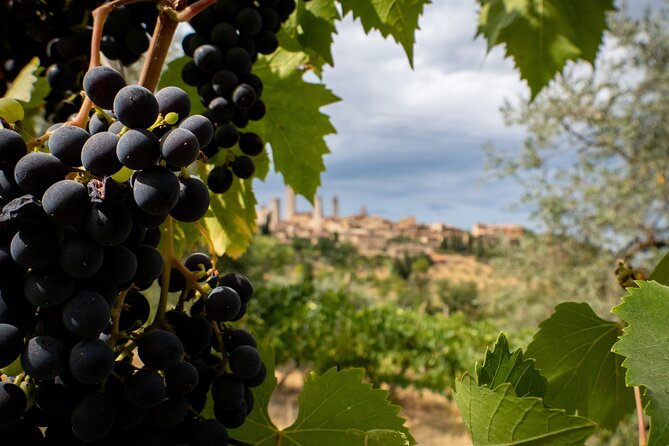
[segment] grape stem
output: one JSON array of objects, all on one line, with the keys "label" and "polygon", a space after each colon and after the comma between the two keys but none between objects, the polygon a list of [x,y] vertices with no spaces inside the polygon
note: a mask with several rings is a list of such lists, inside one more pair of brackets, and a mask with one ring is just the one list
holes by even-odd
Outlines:
[{"label": "grape stem", "polygon": [[177,269],[185,278],[187,282],[187,288],[194,289],[199,292],[204,299],[208,295],[208,291],[207,291],[197,282],[198,276],[194,273],[186,268],[173,254],[170,260],[171,266]]},{"label": "grape stem", "polygon": [[173,15],[173,19],[179,22],[185,22],[190,20],[202,11],[208,7],[216,2],[216,0],[199,0],[180,11],[176,11]]},{"label": "grape stem", "polygon": [[643,407],[641,398],[641,394],[639,386],[634,386],[634,391],[636,404],[638,427],[639,442],[639,446],[646,446],[647,444],[644,416],[643,415]]},{"label": "grape stem", "polygon": [[134,285],[133,284],[120,294],[117,299],[113,308],[112,313],[112,330],[111,337],[109,341],[109,345],[113,348],[117,339],[120,337],[119,327],[119,323],[120,317],[125,305],[124,302],[127,295]]},{"label": "grape stem", "polygon": [[161,238],[164,242],[161,247],[161,254],[163,261],[163,268],[162,279],[160,285],[161,289],[159,302],[156,314],[152,323],[148,330],[157,328],[162,325],[166,312],[169,293],[169,283],[171,271],[172,261],[175,258],[173,242],[174,238],[173,231],[173,220],[171,216],[168,216],[163,227],[163,234]]}]

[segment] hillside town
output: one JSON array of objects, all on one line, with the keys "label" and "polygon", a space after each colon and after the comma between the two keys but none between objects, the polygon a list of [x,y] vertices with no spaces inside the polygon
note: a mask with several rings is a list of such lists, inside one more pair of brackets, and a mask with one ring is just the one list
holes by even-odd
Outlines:
[{"label": "hillside town", "polygon": [[394,257],[406,254],[413,255],[426,254],[436,261],[444,250],[470,246],[474,243],[493,243],[503,239],[513,243],[517,242],[525,231],[522,226],[513,224],[489,224],[477,223],[469,230],[464,229],[442,223],[425,224],[417,222],[415,217],[407,217],[395,222],[377,215],[369,215],[364,206],[357,214],[346,216],[340,215],[338,196],[332,196],[330,212],[327,216],[322,197],[316,195],[313,208],[308,211],[298,211],[296,205],[296,195],[291,188],[286,187],[283,208],[280,198],[274,198],[268,206],[262,206],[258,211],[258,226],[281,241],[287,243],[296,238],[308,239],[314,243],[321,238],[334,238],[338,241],[354,245],[362,255],[370,256],[382,254]]}]

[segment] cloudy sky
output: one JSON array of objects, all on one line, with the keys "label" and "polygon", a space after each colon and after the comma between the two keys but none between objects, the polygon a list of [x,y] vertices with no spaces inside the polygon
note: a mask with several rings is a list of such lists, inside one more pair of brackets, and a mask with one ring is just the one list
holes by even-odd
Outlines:
[{"label": "cloudy sky", "polygon": [[[412,70],[401,47],[375,33],[365,35],[360,24],[348,17],[338,25],[333,48],[335,67],[324,70],[324,82],[342,101],[323,109],[339,132],[326,138],[332,153],[325,157],[326,170],[318,194],[324,199],[326,215],[330,213],[332,196],[338,195],[342,216],[357,213],[364,205],[368,212],[395,220],[412,214],[421,222],[442,222],[469,229],[476,222],[495,223],[517,223],[535,227],[529,219],[529,209],[517,206],[523,190],[511,181],[494,181],[485,175],[482,145],[490,141],[504,148],[520,147],[523,136],[523,128],[505,128],[499,109],[505,99],[516,102],[521,94],[527,97],[528,89],[514,69],[511,61],[503,59],[503,50],[499,47],[487,55],[483,39],[474,39],[477,9],[474,0],[436,0],[426,7],[416,37],[414,69]],[[255,182],[259,204],[266,204],[274,197],[283,197],[282,179],[273,173],[266,182]],[[628,0],[626,9],[636,16],[647,4],[658,8],[665,0]],[[298,210],[305,211],[311,208],[306,200],[299,199]]]}]

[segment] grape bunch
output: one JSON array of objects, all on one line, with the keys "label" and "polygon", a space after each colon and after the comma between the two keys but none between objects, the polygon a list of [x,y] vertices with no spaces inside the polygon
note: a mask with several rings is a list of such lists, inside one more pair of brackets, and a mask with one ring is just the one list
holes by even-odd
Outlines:
[{"label": "grape bunch", "polygon": [[[33,150],[12,128],[0,128],[0,369],[6,378],[0,382],[0,438],[9,444],[64,445],[228,445],[227,429],[241,426],[253,405],[252,388],[262,383],[267,373],[252,335],[229,324],[243,317],[254,286],[240,273],[218,274],[209,255],[194,253],[183,261],[159,254],[160,226],[169,216],[180,221],[198,221],[209,208],[209,191],[204,182],[188,171],[213,136],[212,122],[200,115],[189,116],[190,102],[183,89],[168,86],[154,93],[139,85],[128,85],[118,71],[103,66],[90,69],[82,79],[85,93],[97,107],[86,130],[66,123],[53,125],[44,151]],[[150,325],[151,306],[144,292],[167,272],[171,271],[166,292],[179,292],[178,305],[167,311],[159,311]],[[209,396],[214,401],[214,418],[207,420],[200,415]]]},{"label": "grape bunch", "polygon": [[214,5],[197,15],[190,23],[195,32],[185,36],[182,42],[184,53],[194,59],[183,65],[182,78],[186,84],[197,87],[200,100],[207,108],[205,114],[215,125],[214,140],[202,151],[207,158],[215,156],[221,148],[230,149],[238,145],[241,154],[228,153],[225,162],[212,168],[208,178],[208,186],[212,192],[223,193],[229,189],[235,176],[244,179],[250,178],[256,172],[252,157],[260,154],[264,147],[261,137],[255,133],[240,131],[252,120],[261,120],[264,116],[267,108],[262,100],[263,84],[260,78],[251,71],[259,54],[272,54],[278,47],[277,32],[296,7],[295,0],[218,0]]},{"label": "grape bunch", "polygon": [[[89,64],[92,29],[91,10],[111,0],[72,1],[68,0],[47,1],[37,0],[13,0],[0,3],[0,96],[4,95],[10,83],[33,57],[38,57],[51,90],[46,99],[45,117],[51,122],[64,121],[79,109],[81,102],[80,92],[82,78]],[[149,36],[153,30],[158,14],[156,4],[143,2],[116,8],[109,14],[105,24],[101,50],[108,59],[118,60],[124,65],[129,65],[137,61],[149,47]]]}]

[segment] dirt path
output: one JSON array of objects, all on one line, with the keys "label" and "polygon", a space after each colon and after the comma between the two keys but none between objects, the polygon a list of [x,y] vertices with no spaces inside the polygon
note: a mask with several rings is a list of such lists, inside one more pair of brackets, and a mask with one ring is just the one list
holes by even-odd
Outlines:
[{"label": "dirt path", "polygon": [[[442,395],[426,391],[417,391],[410,389],[398,389],[394,401],[402,407],[401,415],[407,419],[407,426],[417,442],[418,446],[471,446],[471,442],[465,427],[462,422],[455,404]],[[297,399],[302,388],[304,375],[298,371],[293,371],[286,377],[282,370],[277,370],[277,377],[280,383],[285,378],[280,388],[274,393],[270,402],[269,412],[272,419],[278,427],[282,428],[290,426],[297,417]]]}]

